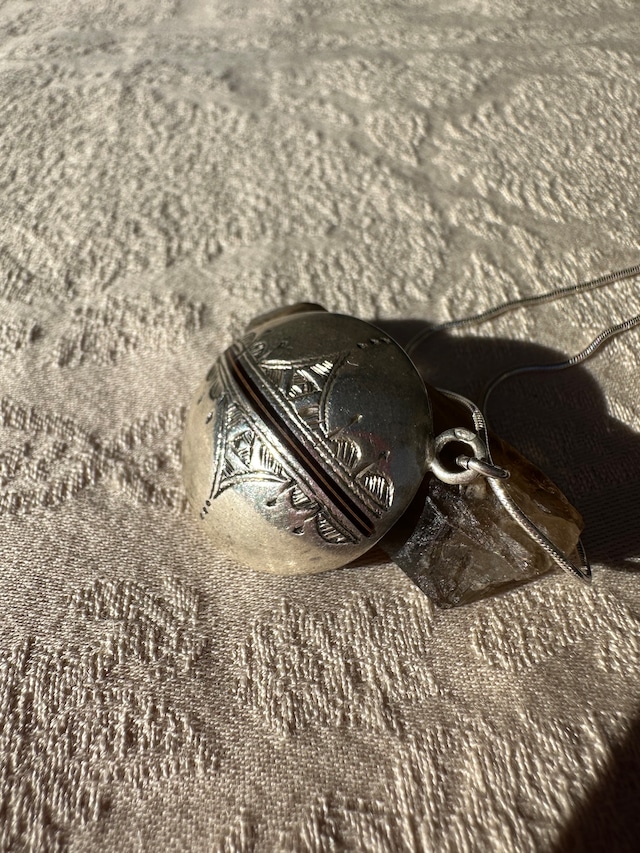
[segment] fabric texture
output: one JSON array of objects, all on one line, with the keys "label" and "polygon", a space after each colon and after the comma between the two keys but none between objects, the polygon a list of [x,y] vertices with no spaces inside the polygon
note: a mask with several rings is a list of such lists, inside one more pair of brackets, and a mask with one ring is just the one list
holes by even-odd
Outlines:
[{"label": "fabric texture", "polygon": [[[207,2],[199,0],[0,3],[0,620],[0,847],[1,851],[279,853],[636,850],[640,836],[640,588],[640,361],[637,330],[611,342],[597,359],[568,373],[514,379],[496,392],[491,412],[495,429],[554,478],[584,515],[595,580],[589,588],[559,573],[466,608],[439,612],[400,570],[378,553],[347,568],[301,579],[260,574],[235,565],[206,541],[185,502],[180,477],[181,430],[191,393],[212,362],[254,315],[285,303],[311,301],[379,323],[403,341],[422,327],[639,262],[640,76],[637,55],[640,21],[636,0],[508,0]],[[603,328],[640,311],[640,284],[637,278],[583,296],[512,313],[479,328],[435,337],[415,355],[429,382],[473,396],[496,371],[579,351]]]}]

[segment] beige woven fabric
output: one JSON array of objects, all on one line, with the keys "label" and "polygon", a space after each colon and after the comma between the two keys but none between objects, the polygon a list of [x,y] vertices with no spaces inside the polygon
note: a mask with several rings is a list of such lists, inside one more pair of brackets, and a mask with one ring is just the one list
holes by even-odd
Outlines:
[{"label": "beige woven fabric", "polygon": [[[180,430],[191,391],[219,352],[255,313],[301,299],[390,324],[404,339],[416,320],[432,323],[638,262],[639,121],[638,4],[632,0],[536,0],[209,2],[202,0],[0,3],[0,846],[3,851],[281,853],[633,850],[640,844],[639,794],[640,606],[640,381],[637,331],[613,342],[599,359],[571,374],[514,381],[495,396],[495,428],[554,476],[585,515],[595,578],[589,589],[560,574],[462,610],[437,612],[396,566],[378,561],[308,578],[279,578],[242,570],[208,545],[184,504],[179,473]],[[471,394],[499,368],[580,349],[603,327],[640,311],[638,280],[503,318],[464,336],[435,338],[419,355],[430,381]]]}]

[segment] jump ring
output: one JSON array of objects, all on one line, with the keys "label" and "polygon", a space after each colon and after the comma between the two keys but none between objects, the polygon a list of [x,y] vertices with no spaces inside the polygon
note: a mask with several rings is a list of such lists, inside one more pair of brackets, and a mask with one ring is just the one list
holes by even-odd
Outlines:
[{"label": "jump ring", "polygon": [[480,474],[471,468],[455,471],[451,471],[441,463],[439,456],[445,446],[451,442],[461,443],[471,448],[473,458],[483,461],[488,459],[487,447],[477,434],[463,427],[456,427],[445,431],[435,438],[434,455],[430,468],[437,478],[448,484],[468,484],[477,478]]}]

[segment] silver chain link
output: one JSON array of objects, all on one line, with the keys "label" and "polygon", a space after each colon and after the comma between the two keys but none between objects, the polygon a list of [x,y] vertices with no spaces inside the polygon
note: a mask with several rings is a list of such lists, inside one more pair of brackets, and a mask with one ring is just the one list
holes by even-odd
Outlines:
[{"label": "silver chain link", "polygon": [[[432,328],[421,331],[410,340],[405,348],[409,355],[420,345],[433,335],[445,330],[480,324],[496,318],[513,309],[533,306],[550,302],[569,296],[590,291],[619,281],[640,275],[640,264],[612,272],[588,281],[556,289],[537,295],[510,300],[474,315],[449,321]],[[627,330],[614,326],[601,333],[605,336],[601,343],[613,334]],[[637,326],[640,319],[636,317],[618,325],[624,326],[627,322]]]}]

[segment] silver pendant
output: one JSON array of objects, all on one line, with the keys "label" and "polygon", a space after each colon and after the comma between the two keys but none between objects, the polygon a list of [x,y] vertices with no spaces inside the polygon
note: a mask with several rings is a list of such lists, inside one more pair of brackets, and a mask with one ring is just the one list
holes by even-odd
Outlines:
[{"label": "silver pendant", "polygon": [[290,574],[318,572],[345,565],[372,547],[402,515],[417,491],[433,457],[434,440],[430,402],[420,375],[402,348],[373,325],[352,317],[330,313],[317,306],[303,304],[255,319],[242,339],[232,345],[215,363],[195,394],[188,416],[183,445],[183,474],[188,499],[217,546],[238,561],[258,569]]}]

